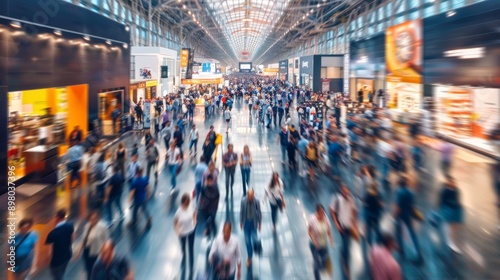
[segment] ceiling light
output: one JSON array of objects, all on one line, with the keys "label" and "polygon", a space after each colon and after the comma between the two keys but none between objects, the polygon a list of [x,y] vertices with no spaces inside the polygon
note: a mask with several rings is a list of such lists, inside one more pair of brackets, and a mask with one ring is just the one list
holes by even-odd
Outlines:
[{"label": "ceiling light", "polygon": [[128,44],[124,43],[123,46],[124,49],[127,49],[128,48]]},{"label": "ceiling light", "polygon": [[317,5],[318,9],[320,6],[319,2]]},{"label": "ceiling light", "polygon": [[125,27],[126,32],[127,31],[131,30],[130,29],[130,28],[127,24]]},{"label": "ceiling light", "polygon": [[191,15],[191,11],[188,11],[188,14]]},{"label": "ceiling light", "polygon": [[83,38],[84,40],[89,41],[90,41],[90,37],[88,35],[84,35]]},{"label": "ceiling light", "polygon": [[184,10],[185,8],[186,10],[186,6],[185,5],[182,6]]},{"label": "ceiling light", "polygon": [[106,40],[106,44],[111,45],[112,44],[110,40]]},{"label": "ceiling light", "polygon": [[10,24],[12,27],[17,28],[21,28],[22,26],[20,22],[18,21],[11,21]]},{"label": "ceiling light", "polygon": [[305,19],[305,16],[303,16],[302,19]]},{"label": "ceiling light", "polygon": [[448,11],[446,15],[448,17],[454,16],[456,13],[456,12],[452,10],[453,11]]},{"label": "ceiling light", "polygon": [[314,9],[312,9],[311,8],[310,13],[313,13]]},{"label": "ceiling light", "polygon": [[58,36],[61,36],[62,34],[63,33],[59,30],[54,30],[53,33]]}]

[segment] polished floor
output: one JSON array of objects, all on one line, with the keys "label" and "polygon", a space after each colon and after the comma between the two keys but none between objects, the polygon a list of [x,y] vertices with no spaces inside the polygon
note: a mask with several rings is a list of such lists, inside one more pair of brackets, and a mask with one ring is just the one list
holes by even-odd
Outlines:
[{"label": "polished floor", "polygon": [[[203,139],[212,123],[224,137],[224,150],[227,143],[233,143],[236,152],[241,152],[245,144],[249,146],[253,156],[253,165],[251,173],[251,187],[255,189],[256,197],[260,199],[264,198],[264,188],[269,182],[273,171],[278,171],[285,184],[286,211],[280,214],[276,233],[272,232],[269,205],[263,204],[263,225],[260,234],[264,250],[261,257],[254,256],[253,266],[248,269],[244,265],[246,254],[242,232],[235,226],[233,232],[240,240],[243,259],[242,279],[297,279],[304,280],[313,279],[312,260],[308,245],[307,219],[314,209],[316,203],[328,204],[337,187],[328,179],[320,175],[316,183],[312,184],[295,172],[291,172],[281,164],[280,148],[277,142],[278,128],[267,129],[256,124],[245,107],[238,100],[233,111],[233,119],[229,133],[225,134],[225,124],[219,114],[205,121],[201,111],[197,112],[194,120]],[[405,279],[497,279],[500,274],[500,249],[499,212],[495,205],[497,198],[492,186],[490,166],[491,160],[462,149],[458,149],[452,171],[462,191],[462,200],[467,211],[466,221],[461,232],[463,255],[457,255],[444,248],[440,241],[440,234],[426,222],[415,225],[424,255],[424,263],[418,266],[410,261],[401,261]],[[173,229],[173,215],[178,205],[178,197],[170,197],[170,176],[163,168],[154,198],[150,201],[149,209],[153,215],[153,226],[149,231],[143,230],[144,222],[136,230],[125,227],[130,215],[125,194],[123,198],[127,217],[124,223],[114,225],[111,229],[113,238],[117,243],[117,251],[128,256],[133,265],[136,279],[183,279],[180,245]],[[62,187],[49,194],[19,201],[18,218],[30,216],[36,219],[37,227],[43,239],[52,225],[51,218],[56,209],[62,207],[70,209],[70,217],[78,225],[79,240],[81,240],[82,222],[88,211],[90,199],[87,188],[72,190]],[[427,172],[415,173],[419,209],[427,216],[435,207],[442,177],[437,168],[435,151],[427,150]],[[219,177],[221,197],[217,219],[219,227],[228,219],[237,225],[242,192],[239,168],[235,177],[234,196],[225,201],[224,172]],[[368,279],[366,248],[364,241],[360,243],[353,241],[351,245],[351,279]],[[195,274],[204,272],[208,242],[199,231],[195,240]],[[180,193],[191,192],[194,186],[193,164],[186,155],[184,167],[178,178]],[[334,229],[335,244],[330,250],[334,269],[332,275],[323,274],[323,279],[342,279],[339,267],[339,235]],[[46,266],[45,246],[40,245],[36,261],[39,271],[32,279],[50,279]],[[85,279],[83,260],[70,263],[65,279]],[[355,191],[353,167],[342,169],[344,179]],[[130,136],[124,141],[129,149],[134,142],[139,142],[138,136]],[[390,231],[393,227],[387,213],[382,227]],[[2,239],[5,239],[5,225],[1,224]],[[165,154],[165,148],[161,145],[161,153]],[[406,244],[412,244],[406,236]],[[220,169],[220,150],[218,165]],[[0,278],[7,277],[6,272]]]}]

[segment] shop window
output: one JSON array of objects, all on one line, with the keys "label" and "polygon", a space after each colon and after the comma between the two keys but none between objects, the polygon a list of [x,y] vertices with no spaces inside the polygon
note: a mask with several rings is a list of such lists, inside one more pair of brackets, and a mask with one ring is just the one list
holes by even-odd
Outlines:
[{"label": "shop window", "polygon": [[452,3],[452,7],[453,9],[457,9],[462,7],[465,6],[465,0],[453,0]]},{"label": "shop window", "polygon": [[410,16],[411,19],[417,19],[419,16],[419,11],[415,11],[411,13]]},{"label": "shop window", "polygon": [[410,8],[417,8],[419,5],[420,0],[407,0],[410,1]]},{"label": "shop window", "polygon": [[399,14],[404,12],[405,10],[405,5],[404,1],[400,1],[402,2],[399,2],[399,6],[396,12],[396,14]]},{"label": "shop window", "polygon": [[105,11],[109,11],[111,10],[109,5],[108,0],[102,0],[102,6]]},{"label": "shop window", "polygon": [[433,5],[431,6],[429,6],[425,8],[424,13],[424,17],[429,17],[434,15],[434,10],[435,10]]},{"label": "shop window", "polygon": [[377,17],[378,21],[382,21],[384,17],[384,12],[383,7],[379,7],[381,8],[378,8],[377,13]]},{"label": "shop window", "polygon": [[440,5],[440,11],[441,13],[446,12],[449,10],[448,5],[448,1],[445,0],[441,2]]},{"label": "shop window", "polygon": [[392,4],[394,3],[390,2],[388,3],[387,4],[385,8],[386,8],[386,15],[388,16],[392,15]]},{"label": "shop window", "polygon": [[100,2],[100,0],[91,0],[91,4],[97,6],[99,6]]}]

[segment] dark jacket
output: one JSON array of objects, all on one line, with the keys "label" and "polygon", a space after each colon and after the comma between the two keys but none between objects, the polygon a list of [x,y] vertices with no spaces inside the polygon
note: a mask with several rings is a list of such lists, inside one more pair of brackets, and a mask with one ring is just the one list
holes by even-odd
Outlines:
[{"label": "dark jacket", "polygon": [[214,214],[217,212],[219,203],[220,195],[218,188],[216,186],[210,187],[208,187],[204,186],[201,191],[200,195],[199,206],[199,210],[209,214]]},{"label": "dark jacket", "polygon": [[255,228],[258,228],[258,225],[261,224],[262,218],[262,216],[260,204],[259,200],[255,197],[252,203],[248,200],[247,196],[245,196],[242,200],[241,204],[240,213],[240,223],[244,224],[248,219],[247,216],[247,208],[250,207],[255,207],[254,215],[254,219],[253,220]]}]

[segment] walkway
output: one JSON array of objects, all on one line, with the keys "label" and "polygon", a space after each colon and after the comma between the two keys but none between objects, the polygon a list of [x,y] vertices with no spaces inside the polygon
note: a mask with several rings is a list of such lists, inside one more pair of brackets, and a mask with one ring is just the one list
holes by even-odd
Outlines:
[{"label": "walkway", "polygon": [[[236,152],[241,152],[245,144],[249,145],[254,160],[251,177],[251,186],[255,189],[257,198],[262,199],[273,170],[279,172],[285,183],[286,212],[281,213],[276,234],[272,233],[269,205],[263,205],[263,225],[260,235],[264,249],[262,257],[255,257],[251,271],[245,267],[246,254],[243,235],[238,226],[233,227],[234,233],[240,238],[243,260],[242,279],[292,279],[305,280],[312,279],[312,259],[308,245],[309,241],[306,220],[313,211],[317,201],[327,206],[335,186],[325,178],[320,178],[314,186],[295,173],[291,173],[281,165],[280,149],[276,141],[279,129],[275,128],[268,130],[252,121],[245,106],[238,101],[235,105],[231,130],[224,138],[224,149],[227,143],[233,143]],[[462,190],[462,199],[467,208],[467,219],[464,228],[464,255],[460,256],[441,252],[437,233],[426,223],[417,226],[425,261],[422,266],[416,266],[409,262],[402,262],[406,279],[493,279],[500,275],[499,238],[496,228],[499,224],[495,198],[491,185],[488,169],[489,160],[460,150],[457,155],[452,172]],[[153,218],[153,225],[150,231],[143,232],[141,223],[138,230],[131,230],[121,224],[112,228],[112,236],[117,242],[117,250],[130,258],[135,270],[136,279],[182,279],[180,269],[181,253],[179,243],[173,229],[173,218],[178,202],[173,205],[169,203],[169,173],[161,172],[157,192],[149,205]],[[58,191],[20,212],[19,216],[35,217],[41,237],[48,232],[52,215],[57,208],[65,207],[71,210],[70,218],[76,222],[81,241],[82,221],[87,213],[88,203],[85,190]],[[237,169],[233,198],[225,202],[224,171],[219,178],[221,198],[217,220],[220,229],[225,220],[231,220],[237,226],[242,191],[240,173]],[[435,203],[442,175],[434,172],[419,174],[418,198],[419,208],[427,215]],[[352,242],[352,279],[367,279],[365,267],[366,254],[361,243]],[[193,167],[186,162],[178,178],[180,193],[191,192],[194,186]],[[206,261],[207,241],[199,232],[195,240],[195,264],[199,271],[203,270]],[[219,115],[205,122],[199,112],[195,118],[201,137],[205,136],[210,125],[214,124],[216,131],[225,132],[225,124]],[[331,249],[334,271],[332,276],[324,275],[323,279],[340,279],[338,233],[334,230],[336,245]],[[65,279],[84,280],[83,260],[70,264]],[[428,151],[429,170],[435,170],[435,153]],[[132,137],[124,141],[129,149],[139,140]],[[50,279],[48,272],[43,270],[34,279]],[[41,266],[48,261],[40,253],[37,261]],[[344,177],[352,181],[352,172],[343,169]],[[391,228],[389,219],[384,219],[384,228]],[[126,224],[130,217],[130,210],[126,209]],[[40,246],[41,252],[47,248]]]}]

